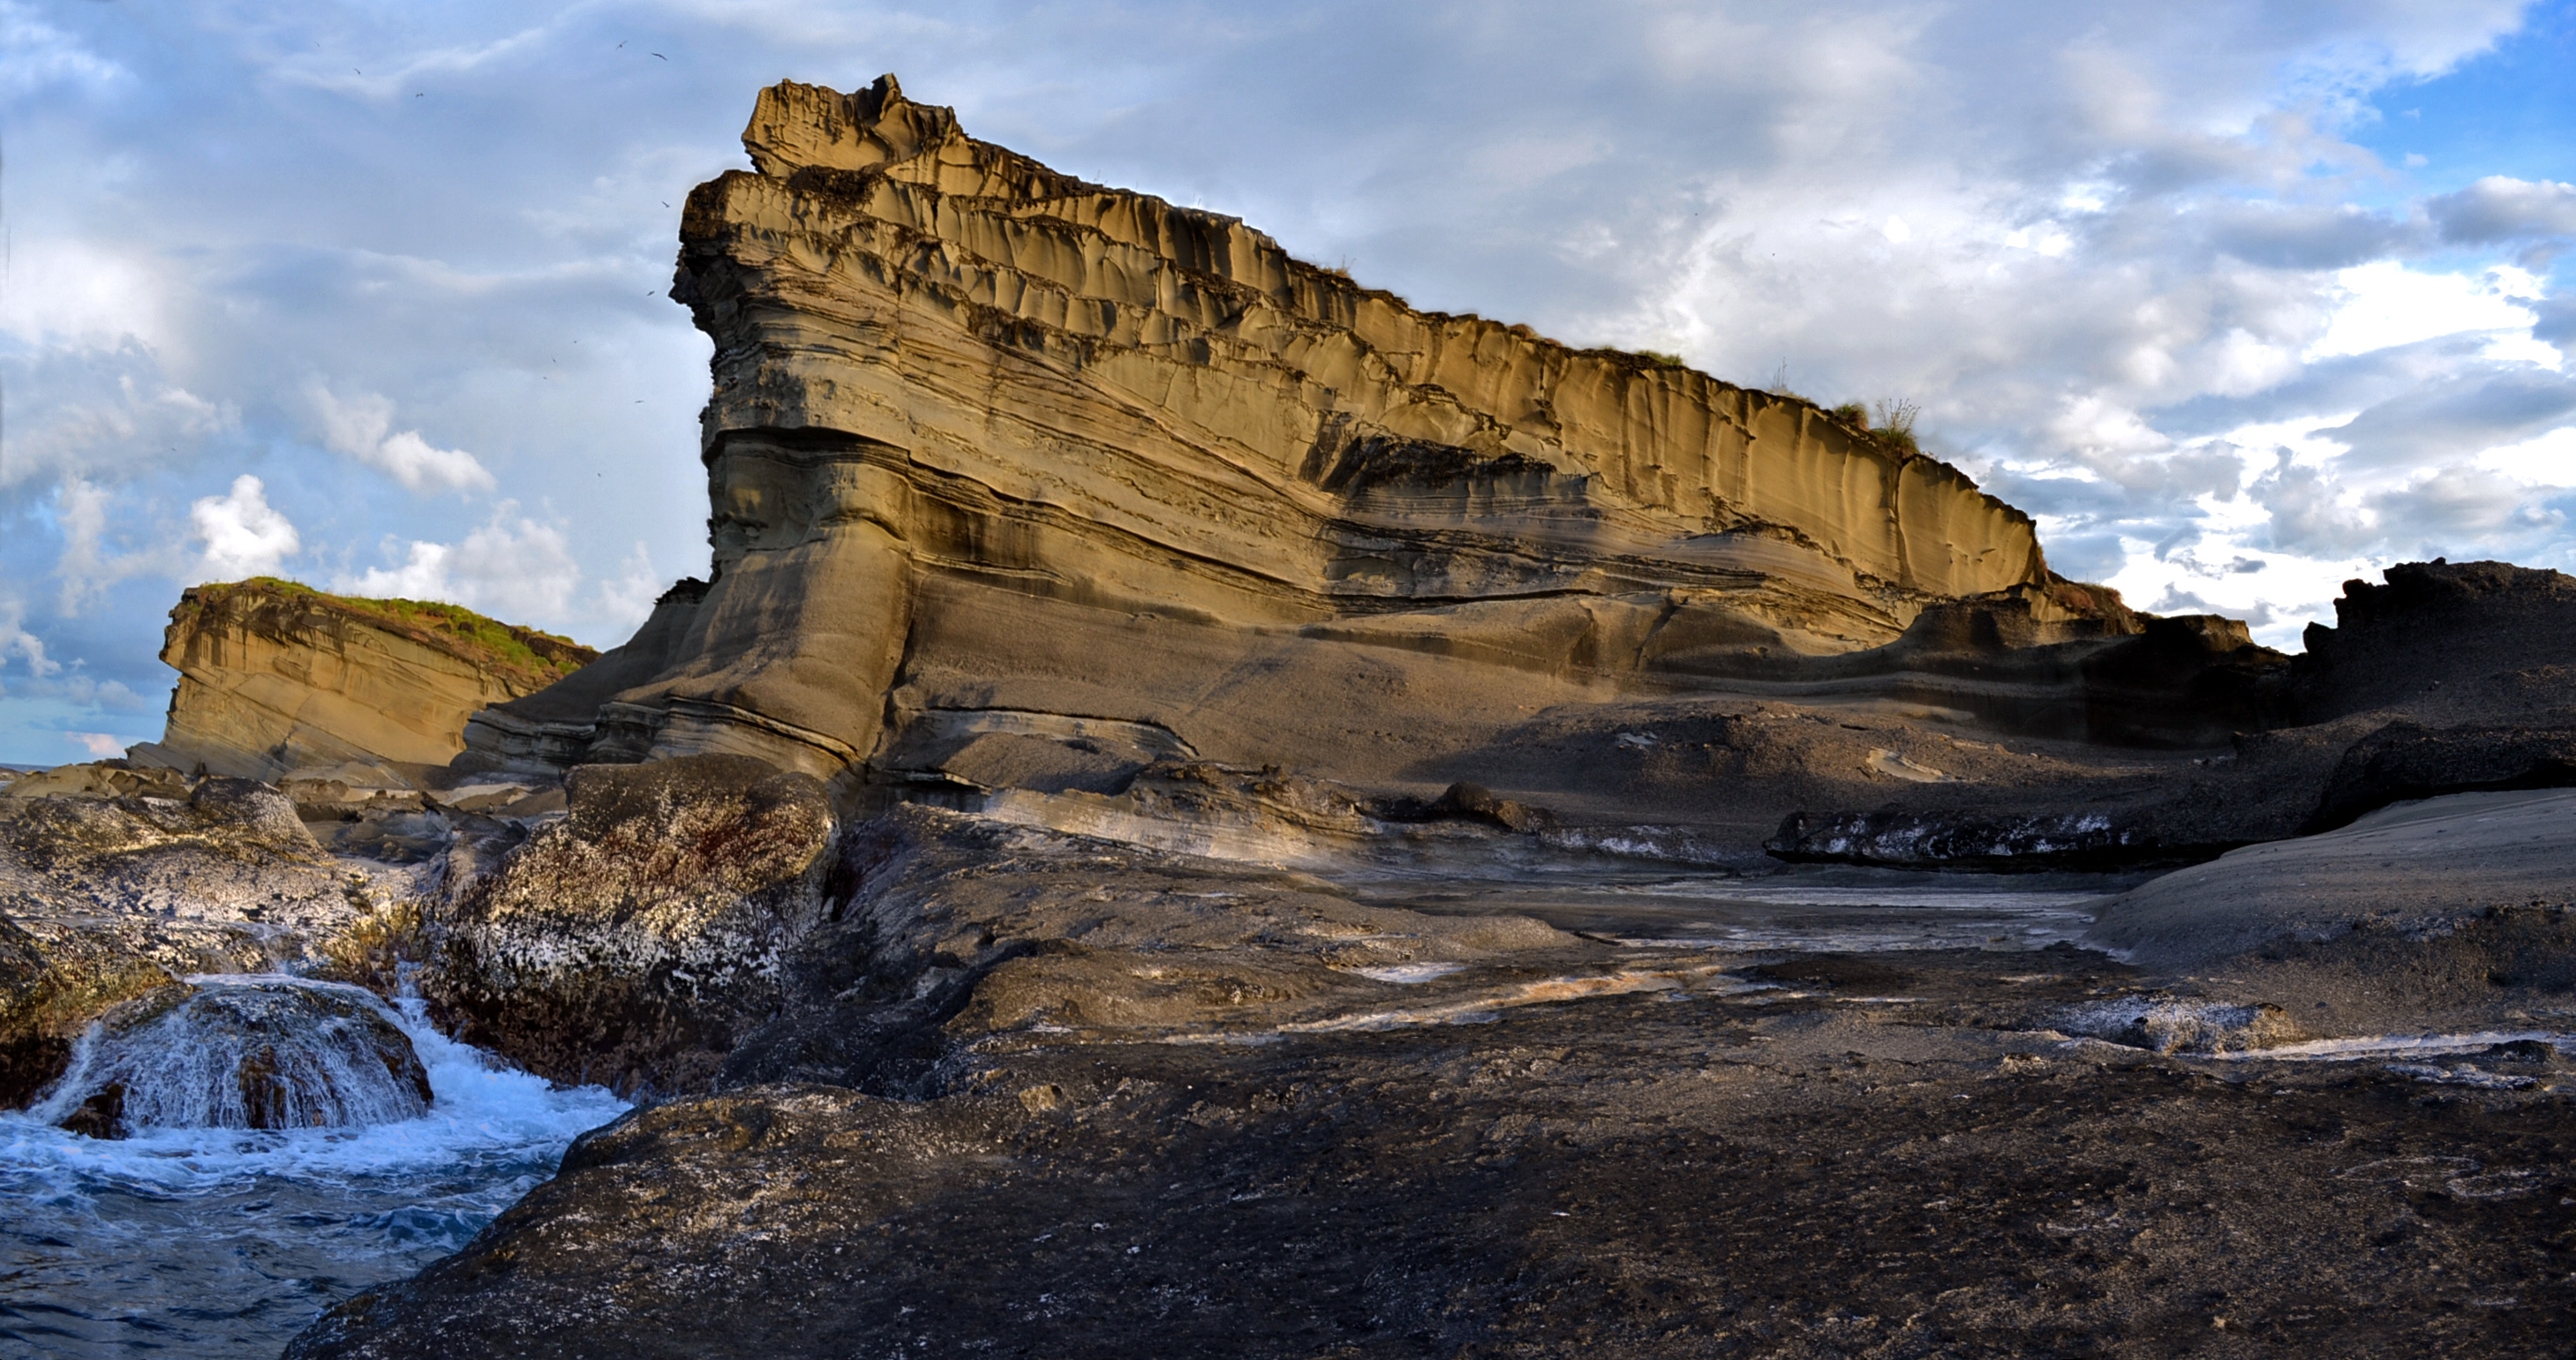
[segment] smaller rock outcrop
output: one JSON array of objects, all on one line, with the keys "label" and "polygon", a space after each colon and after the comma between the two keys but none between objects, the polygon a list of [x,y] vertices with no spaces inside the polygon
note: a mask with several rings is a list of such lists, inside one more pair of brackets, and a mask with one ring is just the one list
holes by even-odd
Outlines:
[{"label": "smaller rock outcrop", "polygon": [[2400,1024],[2408,1014],[2489,1003],[2507,987],[2526,986],[2563,996],[2576,982],[2576,879],[2570,879],[2568,846],[2576,843],[2576,789],[2467,793],[2384,807],[2331,832],[2255,845],[2148,882],[2102,905],[2089,938],[2140,965],[2201,976],[2221,970],[2256,978],[2276,998],[2332,1002],[2347,1024]]},{"label": "smaller rock outcrop", "polygon": [[2401,719],[2381,727],[2348,748],[2327,781],[2316,812],[2305,830],[2312,833],[2340,828],[2367,813],[2397,803],[2456,793],[2576,787],[2576,726],[2527,727],[2518,725],[2468,724],[2437,729]]},{"label": "smaller rock outcrop", "polygon": [[2402,563],[2385,568],[2383,586],[2351,579],[2335,604],[2337,627],[2309,624],[2291,679],[2300,722],[2314,723],[2377,708],[2399,708],[2426,715],[2467,708],[2490,720],[2514,709],[2562,707],[2569,684],[2576,681],[2576,576],[2491,561],[2452,563],[2437,558],[2429,563]]},{"label": "smaller rock outcrop", "polygon": [[433,1094],[429,1077],[410,1041],[372,996],[353,988],[269,979],[168,986],[105,1014],[36,1116],[90,1137],[119,1138],[141,1130],[190,1128],[285,1129],[356,1127],[415,1118],[427,1109]]},{"label": "smaller rock outcrop", "polygon": [[439,874],[436,864],[409,870],[336,858],[319,845],[286,795],[254,781],[217,777],[189,781],[172,771],[104,763],[51,770],[0,790],[0,1109],[20,1106],[62,1072],[78,1035],[109,1009],[198,973],[260,973],[296,969],[370,978],[389,973],[395,924]]},{"label": "smaller rock outcrop", "polygon": [[498,622],[457,606],[431,602],[363,599],[326,594],[287,580],[259,579],[189,588],[172,612],[161,659],[181,672],[162,741],[133,748],[137,763],[271,781],[298,769],[346,763],[443,766],[462,749],[465,720],[476,710],[544,689],[597,658],[597,652],[552,634]]},{"label": "smaller rock outcrop", "polygon": [[544,825],[460,900],[426,992],[463,1037],[548,1078],[606,1084],[626,1094],[703,1089],[738,1032],[770,1019],[778,1007],[780,952],[824,914],[835,824],[822,783],[748,757],[711,755],[632,765],[582,766],[571,773],[568,816]]}]

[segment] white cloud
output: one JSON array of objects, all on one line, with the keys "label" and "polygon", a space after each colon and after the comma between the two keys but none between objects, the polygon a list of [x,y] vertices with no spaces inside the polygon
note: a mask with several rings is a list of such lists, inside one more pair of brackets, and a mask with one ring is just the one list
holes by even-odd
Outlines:
[{"label": "white cloud", "polygon": [[339,577],[333,589],[358,596],[438,600],[458,604],[516,623],[550,621],[562,615],[572,601],[582,576],[561,526],[521,515],[515,501],[497,505],[492,518],[456,545],[415,540],[406,544],[400,564]]},{"label": "white cloud", "polygon": [[72,35],[44,21],[16,0],[0,0],[0,95],[23,96],[65,84],[102,89],[128,80],[130,74],[119,64],[90,50]]},{"label": "white cloud", "polygon": [[76,477],[66,479],[56,492],[56,519],[63,541],[54,572],[61,583],[59,610],[66,616],[77,615],[101,598],[111,586],[127,578],[178,568],[179,554],[171,547],[118,551],[108,544],[113,491]]},{"label": "white cloud", "polygon": [[49,342],[0,356],[0,389],[7,393],[5,445],[0,445],[0,489],[70,477],[83,479],[120,478],[186,462],[211,442],[239,427],[239,410],[229,401],[212,400],[169,380],[156,353],[130,337],[111,346]]},{"label": "white cloud", "polygon": [[370,58],[377,70],[371,76],[364,65],[343,67],[338,55],[301,54],[274,67],[273,74],[284,82],[353,95],[380,102],[415,93],[419,84],[441,77],[469,73],[494,62],[531,54],[550,35],[549,25],[525,29],[493,41],[465,43],[409,54],[388,53]]},{"label": "white cloud", "polygon": [[2551,181],[2526,181],[2505,176],[2487,176],[2457,192],[2427,200],[2426,209],[2447,240],[2472,244],[2492,243],[2523,238],[2576,236],[2576,184]]},{"label": "white cloud", "polygon": [[267,504],[261,479],[246,473],[236,478],[228,495],[205,497],[192,502],[190,514],[195,538],[205,544],[201,560],[202,580],[230,580],[276,573],[284,560],[301,550],[300,534],[285,516]]},{"label": "white cloud", "polygon": [[[1568,341],[1674,349],[1723,378],[1762,384],[1786,361],[1798,389],[1828,400],[1916,397],[1925,444],[2040,518],[2058,567],[2291,620],[2372,558],[2474,530],[2478,548],[2576,567],[2569,536],[2546,522],[2567,393],[2576,300],[2502,264],[2565,277],[2562,184],[2494,175],[2441,198],[2392,203],[2388,170],[2349,140],[2375,93],[2448,68],[2523,23],[2524,1],[2114,4],[2109,0],[1830,0],[1590,7],[1508,0],[1467,7],[1300,0],[1274,5],[971,6],[903,0],[829,12],[795,0],[676,0],[650,9],[663,62],[629,48],[631,8],[348,7],[276,0],[247,28],[209,0],[179,0],[155,27],[0,0],[0,113],[7,113],[13,267],[0,299],[0,377],[9,401],[0,464],[0,582],[61,574],[92,619],[77,648],[148,691],[161,604],[99,618],[106,582],[202,565],[184,510],[211,468],[354,492],[299,525],[297,566],[360,554],[384,589],[589,627],[641,616],[654,562],[704,561],[693,408],[705,389],[707,342],[668,301],[675,219],[690,185],[742,162],[735,138],[756,88],[786,72],[852,85],[893,68],[917,99],[956,104],[967,129],[1080,175],[1239,215],[1300,252],[1431,306],[1525,322]],[[478,523],[499,471],[569,512]],[[2443,151],[2450,182],[2516,167]],[[120,82],[167,91],[167,118],[122,99]],[[102,489],[99,516],[58,500],[71,482]],[[421,495],[383,499],[355,463]],[[2455,468],[2493,474],[2449,487],[2410,491]]]},{"label": "white cloud", "polygon": [[2453,273],[2419,273],[2392,259],[2341,269],[2334,277],[2341,297],[2326,331],[2304,354],[2310,360],[2356,354],[2464,332],[2527,329],[2536,320],[2534,313],[2515,299],[2520,279],[2509,285],[2497,270],[2482,278]]},{"label": "white cloud", "polygon": [[433,447],[416,429],[391,432],[394,405],[388,398],[368,392],[342,400],[317,381],[306,389],[326,448],[384,472],[412,491],[492,490],[496,481],[476,457],[467,451]]},{"label": "white cloud", "polygon": [[43,680],[60,670],[62,666],[49,658],[44,641],[24,629],[24,603],[12,597],[0,596],[0,667],[5,667],[13,656],[23,663],[33,678]]},{"label": "white cloud", "polygon": [[184,334],[172,304],[185,292],[185,282],[149,253],[115,241],[68,235],[33,234],[11,242],[7,290],[0,297],[0,330],[31,344],[47,344],[96,349],[135,343],[152,350],[167,347]]},{"label": "white cloud", "polygon": [[72,731],[67,731],[63,734],[77,743],[93,757],[100,759],[110,759],[123,756],[128,742],[107,733]]},{"label": "white cloud", "polygon": [[622,563],[617,577],[604,579],[599,583],[597,613],[604,621],[631,629],[643,623],[650,615],[655,602],[668,587],[670,581],[656,570],[647,545],[639,540]]},{"label": "white cloud", "polygon": [[2576,487],[2576,426],[2563,426],[2531,439],[2487,449],[2475,461],[2480,467],[2524,483],[2554,487]]}]

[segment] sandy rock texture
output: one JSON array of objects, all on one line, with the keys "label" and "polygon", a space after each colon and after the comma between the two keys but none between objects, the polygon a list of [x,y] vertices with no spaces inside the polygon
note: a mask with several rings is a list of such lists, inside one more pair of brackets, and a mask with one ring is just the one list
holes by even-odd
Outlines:
[{"label": "sandy rock texture", "polygon": [[1068,748],[1055,764],[1079,768],[1086,740],[1254,765],[1286,758],[1332,778],[1446,784],[1428,765],[1493,743],[1532,706],[1599,701],[1729,675],[1767,676],[1896,641],[1931,605],[1986,600],[2036,641],[2123,634],[2137,626],[2112,598],[2051,577],[2027,519],[1950,468],[1793,398],[1743,389],[1649,357],[1565,348],[1514,325],[1429,313],[1305,263],[1237,220],[1071,179],[960,131],[950,110],[909,102],[890,77],[854,95],[788,82],[763,93],[744,140],[756,168],[703,184],[688,201],[676,291],[717,346],[703,438],[712,510],[713,580],[681,583],[630,645],[567,684],[476,717],[472,760],[531,769],[700,751],[744,751],[828,778],[859,770],[880,786],[980,780],[923,752],[981,734]]},{"label": "sandy rock texture", "polygon": [[2135,888],[2102,907],[2089,938],[2142,966],[2214,979],[2209,985],[2289,1005],[2295,1017],[2328,1033],[2429,1023],[2453,1013],[2475,1024],[2519,1023],[2492,1013],[2522,988],[2567,994],[2576,983],[2576,789],[2467,793],[2387,806],[2333,832],[2251,846]]},{"label": "sandy rock texture", "polygon": [[135,760],[186,771],[273,781],[298,769],[354,763],[444,767],[461,749],[465,718],[478,709],[544,688],[595,658],[596,653],[560,637],[496,622],[450,604],[340,598],[287,581],[264,579],[189,588],[172,612],[161,658],[181,673],[162,741],[136,747]]},{"label": "sandy rock texture", "polygon": [[2348,591],[2342,618],[2296,665],[2221,617],[2149,618],[2047,571],[2027,520],[1938,463],[1797,399],[1737,388],[1648,357],[1564,348],[1515,326],[1424,312],[1297,261],[1235,220],[1077,181],[974,137],[888,80],[853,95],[789,83],[763,93],[744,141],[755,166],[699,187],[684,218],[676,292],[717,346],[702,442],[711,506],[712,579],[678,582],[631,642],[552,687],[477,712],[458,769],[542,780],[577,766],[700,753],[746,754],[823,779],[845,818],[910,799],[1166,848],[1281,858],[1268,813],[1203,822],[1168,775],[1198,766],[1328,782],[1367,816],[1468,784],[1554,823],[1549,834],[1738,865],[1774,855],[1909,866],[2168,866],[2347,819],[2398,797],[2558,780],[2571,595],[2563,576],[2491,564],[2414,564]]}]

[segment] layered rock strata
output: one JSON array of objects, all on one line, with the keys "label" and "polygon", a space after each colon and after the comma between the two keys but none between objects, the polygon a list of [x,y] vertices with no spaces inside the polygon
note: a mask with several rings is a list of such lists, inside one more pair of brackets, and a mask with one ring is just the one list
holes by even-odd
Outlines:
[{"label": "layered rock strata", "polygon": [[179,770],[272,781],[300,768],[355,763],[442,767],[462,750],[465,719],[477,709],[544,689],[596,658],[596,653],[566,639],[489,619],[449,604],[339,597],[277,579],[191,587],[172,611],[161,659],[180,672],[162,741],[135,747],[135,760]]},{"label": "layered rock strata", "polygon": [[756,168],[703,184],[688,200],[675,292],[716,344],[704,429],[714,577],[675,589],[635,641],[564,687],[477,715],[468,763],[529,770],[704,751],[746,753],[829,778],[866,768],[880,785],[941,776],[898,760],[952,738],[994,735],[1072,745],[1103,720],[1149,747],[1254,764],[1283,758],[1338,778],[1423,780],[1423,759],[1486,744],[1531,701],[1592,700],[1740,675],[1778,679],[1800,659],[1892,644],[1931,605],[1988,599],[2054,640],[2127,632],[2129,618],[2049,576],[2029,520],[1956,472],[1795,398],[1742,389],[1651,357],[1559,346],[1519,326],[1428,312],[1299,261],[1237,220],[1082,182],[963,133],[949,110],[908,102],[890,77],[853,96],[788,82],[763,93],[744,140]]}]

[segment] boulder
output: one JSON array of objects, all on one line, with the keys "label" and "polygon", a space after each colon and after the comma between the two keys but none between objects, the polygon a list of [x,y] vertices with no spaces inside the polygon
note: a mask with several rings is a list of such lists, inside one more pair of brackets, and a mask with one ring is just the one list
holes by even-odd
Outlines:
[{"label": "boulder", "polygon": [[107,1011],[37,1115],[90,1137],[121,1138],[140,1130],[189,1128],[286,1129],[354,1127],[416,1118],[434,1098],[429,1077],[410,1041],[375,999],[353,988],[270,981],[171,986]]},{"label": "boulder", "polygon": [[637,764],[578,766],[568,781],[569,815],[543,825],[461,895],[423,991],[462,1038],[493,1049],[523,1067],[557,1080],[603,1083],[629,1095],[703,1090],[739,1033],[773,1018],[781,1002],[781,953],[825,916],[835,823],[821,783],[743,755],[703,755]]},{"label": "boulder", "polygon": [[2406,719],[2380,727],[2347,748],[2327,782],[2306,831],[2332,830],[2387,805],[2462,792],[2576,787],[2576,726],[2529,727],[2516,725],[2472,724],[2433,728]]}]

